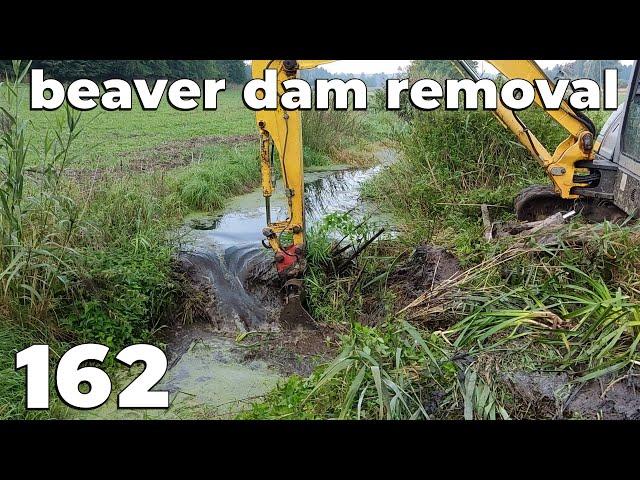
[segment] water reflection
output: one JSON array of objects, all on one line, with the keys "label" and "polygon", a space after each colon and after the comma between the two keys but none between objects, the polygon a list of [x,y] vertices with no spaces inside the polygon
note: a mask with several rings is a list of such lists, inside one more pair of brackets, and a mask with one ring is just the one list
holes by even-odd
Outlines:
[{"label": "water reflection", "polygon": [[[266,223],[264,201],[260,189],[249,194],[233,199],[221,215],[195,219],[190,222],[188,238],[180,257],[192,266],[196,276],[201,281],[210,286],[217,304],[216,321],[220,329],[250,330],[263,328],[274,321],[264,298],[256,299],[255,293],[246,292],[247,271],[257,267],[264,271],[272,270],[272,254],[261,247],[262,231]],[[325,172],[306,175],[305,188],[305,212],[307,229],[328,214],[356,210],[361,207],[360,190],[363,183],[377,173],[381,166],[367,169]],[[274,221],[286,220],[287,209],[285,197],[273,196],[272,201],[272,217]]]}]

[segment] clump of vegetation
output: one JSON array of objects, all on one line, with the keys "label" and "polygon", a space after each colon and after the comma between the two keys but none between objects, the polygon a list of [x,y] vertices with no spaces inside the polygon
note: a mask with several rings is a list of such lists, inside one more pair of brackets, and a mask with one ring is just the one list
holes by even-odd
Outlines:
[{"label": "clump of vegetation", "polygon": [[[23,117],[23,89],[19,86],[30,66],[14,61],[12,79],[0,85],[4,97],[0,103],[2,122],[0,141],[0,330],[7,341],[0,341],[0,358],[12,360],[19,347],[34,343],[48,343],[55,352],[77,342],[98,341],[112,348],[148,339],[163,318],[180,287],[171,275],[171,255],[175,247],[167,233],[181,209],[153,180],[116,179],[99,187],[80,188],[65,176],[65,169],[74,159],[73,144],[83,131],[80,113],[66,108],[64,116],[58,116],[45,132],[33,130],[31,122]],[[24,384],[15,380],[23,375],[13,372],[0,383],[0,418],[24,417]],[[4,372],[8,367],[3,362],[0,366]]]},{"label": "clump of vegetation", "polygon": [[321,323],[330,325],[339,330],[347,330],[372,308],[384,312],[387,306],[384,301],[376,305],[364,305],[365,294],[384,285],[385,275],[380,272],[380,268],[388,268],[395,263],[397,254],[394,248],[388,248],[384,242],[369,243],[379,232],[378,227],[363,219],[357,220],[347,213],[333,213],[324,218],[322,222],[309,230],[307,242],[309,246],[308,256],[309,264],[305,277],[305,287],[314,318]]},{"label": "clump of vegetation", "polygon": [[355,112],[342,112],[331,109],[326,111],[314,110],[306,111],[302,113],[303,134],[306,146],[320,153],[331,154],[336,152],[341,149],[352,145],[362,132],[362,116]]},{"label": "clump of vegetation", "polygon": [[42,334],[32,328],[19,325],[3,317],[0,322],[0,419],[45,419],[55,417],[61,412],[57,403],[53,403],[50,410],[25,410],[26,398],[24,373],[16,371],[14,362],[16,352],[42,341]]},{"label": "clump of vegetation", "polygon": [[71,303],[65,310],[61,322],[82,341],[96,341],[115,348],[142,341],[149,341],[155,329],[163,325],[181,288],[179,282],[172,274],[172,261],[176,237],[171,232],[176,226],[181,204],[168,192],[169,188],[158,175],[147,179],[129,179],[105,186],[94,193],[85,216],[85,238],[76,248],[79,254],[76,273],[70,296]]},{"label": "clump of vegetation", "polygon": [[[29,66],[17,61],[13,64],[14,80],[5,82],[0,88],[4,96],[2,110],[3,126],[0,141],[0,243],[0,297],[6,310],[1,313],[18,321],[43,321],[54,307],[55,299],[68,283],[76,253],[71,242],[77,231],[79,210],[74,200],[67,196],[61,184],[61,175],[70,158],[71,145],[80,133],[79,124],[79,114],[67,108],[65,121],[53,126],[44,137],[43,146],[37,147],[31,143],[32,139],[29,135],[29,123],[19,115],[22,99],[17,88],[28,71]],[[34,168],[28,168],[26,161],[31,152],[36,152],[39,160]]]},{"label": "clump of vegetation", "polygon": [[399,138],[402,148],[403,158],[386,169],[365,187],[364,194],[381,202],[383,206],[411,225],[413,244],[425,240],[433,240],[453,249],[460,254],[468,254],[477,249],[483,224],[479,215],[479,203],[491,204],[497,219],[508,218],[514,197],[523,187],[546,181],[543,171],[511,134],[498,123],[490,112],[438,111],[416,113],[405,134]]},{"label": "clump of vegetation", "polygon": [[[372,162],[371,153],[366,146],[372,141],[372,137],[376,134],[376,128],[382,123],[369,121],[368,116],[361,112],[351,111],[338,111],[330,109],[325,111],[313,110],[302,112],[302,118],[303,136],[305,145],[305,166],[329,164],[330,162],[362,165]],[[310,155],[309,163],[306,159]],[[324,162],[320,157],[324,157]]]},{"label": "clump of vegetation", "polygon": [[[203,158],[200,162],[178,169],[175,176],[171,180],[170,187],[176,190],[177,195],[176,199],[184,208],[197,211],[215,211],[223,207],[229,198],[252,191],[260,185],[259,153],[257,144],[250,143],[233,146],[222,145],[206,148],[203,154]],[[305,146],[304,153],[304,167],[325,166],[331,163],[330,156],[311,147]],[[276,177],[279,178],[279,161],[276,154]]]},{"label": "clump of vegetation", "polygon": [[[364,194],[378,201],[412,227],[411,241],[431,240],[452,249],[457,253],[465,256],[481,250],[482,221],[479,213],[480,204],[489,204],[494,220],[512,220],[513,200],[522,189],[531,185],[549,183],[548,179],[538,163],[507,129],[502,126],[491,112],[479,111],[448,111],[440,110],[422,112],[413,110],[404,130],[396,130],[403,155],[400,161],[390,166],[365,187]],[[525,124],[551,152],[568,134],[536,105],[518,114]],[[592,115],[598,128],[605,122],[607,116],[595,111]]]},{"label": "clump of vegetation", "polygon": [[205,159],[197,164],[185,168],[177,173],[175,186],[180,201],[188,208],[196,210],[216,210],[221,208],[230,197],[253,190],[260,183],[260,171],[257,145],[245,145],[240,147],[226,146],[221,146],[205,151]]}]

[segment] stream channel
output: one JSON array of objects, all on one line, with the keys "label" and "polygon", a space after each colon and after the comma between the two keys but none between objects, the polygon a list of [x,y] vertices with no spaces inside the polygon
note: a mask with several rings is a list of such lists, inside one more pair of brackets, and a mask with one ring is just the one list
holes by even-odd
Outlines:
[{"label": "stream channel", "polygon": [[[73,410],[71,417],[90,419],[140,419],[231,418],[275,387],[280,380],[293,373],[307,376],[322,358],[321,339],[309,343],[306,354],[283,352],[286,348],[273,348],[273,355],[256,355],[244,345],[254,336],[261,335],[267,342],[271,338],[277,339],[281,329],[276,321],[281,307],[278,299],[272,253],[261,246],[262,230],[265,225],[265,208],[261,189],[231,199],[223,210],[214,215],[193,215],[185,219],[179,260],[193,281],[211,296],[205,313],[210,321],[173,326],[167,341],[168,370],[153,390],[169,390],[170,409],[117,409],[117,396],[143,369],[135,365],[129,372],[122,367],[122,376],[113,379],[113,393],[107,402],[97,409],[85,411]],[[367,216],[372,223],[388,228],[391,219],[377,212],[375,206],[360,197],[361,185],[394,160],[397,153],[389,148],[376,151],[377,166],[364,169],[337,167],[305,173],[305,211],[307,228],[331,213],[351,211],[357,216]],[[272,197],[271,205],[273,221],[286,219],[286,201],[281,192]]]}]

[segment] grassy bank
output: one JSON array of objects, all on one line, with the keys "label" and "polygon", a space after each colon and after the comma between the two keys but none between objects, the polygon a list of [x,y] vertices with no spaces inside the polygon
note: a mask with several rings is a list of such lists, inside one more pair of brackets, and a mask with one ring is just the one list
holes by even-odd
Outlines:
[{"label": "grassy bank", "polygon": [[[488,248],[484,259],[441,284],[423,287],[423,295],[405,299],[394,286],[392,260],[384,257],[380,245],[368,261],[372,268],[363,268],[364,260],[354,270],[338,277],[326,276],[320,312],[324,320],[332,318],[341,334],[341,352],[332,362],[317,369],[311,377],[290,379],[244,417],[249,418],[489,419],[500,418],[598,418],[606,398],[600,394],[620,386],[622,393],[635,374],[639,359],[637,348],[640,337],[640,305],[637,292],[638,227],[623,227],[607,224],[592,226],[572,224],[556,232],[560,241],[553,245],[544,244],[544,233],[535,238],[508,239]],[[597,392],[587,406],[571,402],[575,395],[595,388]],[[548,381],[552,387],[536,389],[536,382]],[[633,397],[633,393],[626,393],[628,400],[622,400],[622,409]],[[413,307],[399,314],[413,300]]]}]

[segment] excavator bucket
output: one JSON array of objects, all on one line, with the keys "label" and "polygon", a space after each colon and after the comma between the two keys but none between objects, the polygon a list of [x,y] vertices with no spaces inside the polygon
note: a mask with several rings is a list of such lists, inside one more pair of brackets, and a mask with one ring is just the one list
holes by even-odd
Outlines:
[{"label": "excavator bucket", "polygon": [[304,300],[303,280],[297,278],[288,280],[283,287],[285,291],[285,304],[280,313],[280,324],[287,329],[302,329],[306,330],[313,329],[317,329],[317,325],[315,321],[303,306]]}]

